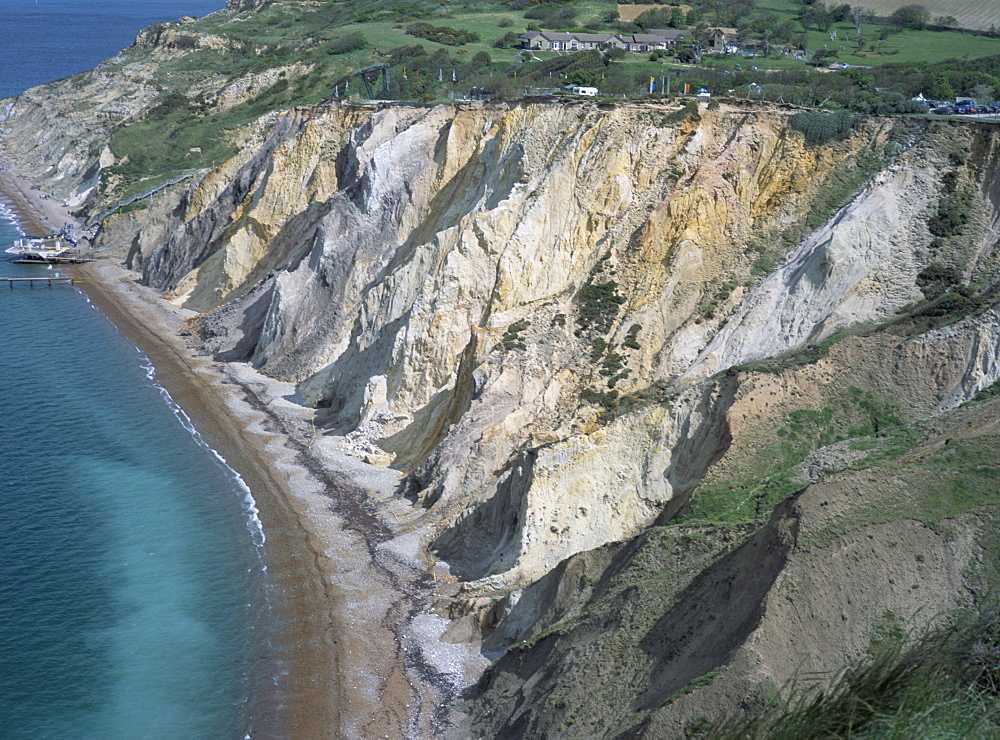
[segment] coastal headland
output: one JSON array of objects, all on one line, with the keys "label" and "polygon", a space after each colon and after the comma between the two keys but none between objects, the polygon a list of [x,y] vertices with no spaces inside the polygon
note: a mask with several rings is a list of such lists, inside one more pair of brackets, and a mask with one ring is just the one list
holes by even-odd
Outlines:
[{"label": "coastal headland", "polygon": [[[330,101],[269,114],[244,130],[239,155],[164,188],[138,180],[117,195],[90,190],[91,179],[56,179],[31,137],[46,106],[21,99],[4,144],[36,182],[101,220],[93,249],[143,273],[126,272],[110,262],[79,268],[93,299],[149,353],[169,390],[256,491],[284,599],[289,673],[259,693],[261,712],[288,736],[500,737],[686,736],[756,704],[780,707],[780,688],[807,674],[826,685],[885,632],[917,634],[972,601],[992,610],[997,506],[996,438],[1000,431],[1000,252],[996,236],[1000,130],[989,123],[815,112],[736,101],[619,102],[527,99],[423,105]],[[73,141],[78,173],[96,148]],[[107,165],[108,188],[125,182]]]},{"label": "coastal headland", "polygon": [[[186,412],[207,444],[219,453],[249,486],[260,510],[266,540],[265,556],[273,591],[278,653],[258,656],[251,671],[251,721],[254,732],[269,736],[309,738],[430,736],[443,730],[449,699],[486,661],[457,646],[444,646],[445,654],[422,648],[423,637],[435,638],[448,624],[442,619],[415,626],[410,620],[432,597],[427,582],[446,573],[433,573],[423,558],[421,537],[410,529],[405,506],[397,507],[391,501],[398,483],[395,472],[362,464],[337,451],[337,439],[317,436],[309,410],[294,401],[295,385],[265,377],[245,365],[215,362],[196,347],[185,324],[196,314],[172,305],[138,282],[137,276],[106,259],[72,268],[76,281],[91,300],[153,363],[158,381]],[[40,192],[8,161],[0,172],[0,200],[11,210],[24,233],[46,235],[75,220],[63,203]],[[451,672],[453,681],[433,678]]]}]

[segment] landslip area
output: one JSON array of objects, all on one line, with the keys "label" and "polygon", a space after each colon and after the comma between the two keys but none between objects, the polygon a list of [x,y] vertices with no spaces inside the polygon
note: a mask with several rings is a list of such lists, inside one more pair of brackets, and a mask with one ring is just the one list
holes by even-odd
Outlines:
[{"label": "landslip area", "polygon": [[[433,106],[323,104],[266,115],[241,133],[240,153],[216,167],[163,188],[137,207],[104,214],[97,186],[106,152],[92,140],[64,139],[64,162],[88,163],[60,182],[82,219],[101,217],[94,251],[129,268],[143,286],[109,282],[108,266],[89,271],[111,304],[143,305],[128,322],[216,379],[225,401],[192,399],[195,408],[242,407],[266,439],[261,475],[290,529],[288,547],[315,560],[325,588],[299,602],[309,642],[336,639],[336,670],[302,675],[316,689],[327,734],[498,736],[681,736],[694,722],[748,710],[752,698],[799,675],[821,687],[867,648],[885,615],[918,629],[979,601],[988,590],[997,487],[995,383],[1000,375],[1000,310],[996,302],[1000,138],[991,125],[859,116],[825,141],[805,136],[820,114],[766,106],[521,101]],[[8,107],[8,151],[28,152],[34,113],[25,105]],[[169,326],[144,318],[156,292],[171,305]],[[49,165],[22,154],[20,164],[35,181],[52,177]]]}]

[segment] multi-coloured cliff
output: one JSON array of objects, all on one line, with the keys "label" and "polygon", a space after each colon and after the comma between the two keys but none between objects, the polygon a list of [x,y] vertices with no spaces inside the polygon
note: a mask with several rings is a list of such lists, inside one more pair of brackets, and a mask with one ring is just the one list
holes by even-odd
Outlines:
[{"label": "multi-coloured cliff", "polygon": [[[979,598],[993,553],[986,539],[1000,491],[995,476],[996,403],[987,392],[1000,376],[1000,311],[997,307],[1000,133],[990,124],[933,123],[922,119],[858,119],[843,135],[810,144],[801,111],[744,105],[611,104],[541,100],[431,106],[323,104],[268,114],[235,134],[239,153],[108,216],[99,183],[115,157],[99,134],[52,122],[40,135],[41,106],[30,96],[5,107],[6,148],[99,223],[96,249],[123,260],[173,302],[199,312],[194,328],[213,356],[292,381],[323,432],[343,436],[358,458],[405,473],[400,494],[422,513],[416,522],[461,584],[442,591],[439,609],[456,621],[448,639],[479,642],[496,663],[467,699],[462,735],[605,736],[630,731],[675,735],[696,718],[735,711],[764,685],[780,685],[796,674],[823,680],[864,650],[885,614],[920,625]],[[88,86],[60,83],[45,95],[88,95]],[[141,85],[128,94],[142,106]]]}]

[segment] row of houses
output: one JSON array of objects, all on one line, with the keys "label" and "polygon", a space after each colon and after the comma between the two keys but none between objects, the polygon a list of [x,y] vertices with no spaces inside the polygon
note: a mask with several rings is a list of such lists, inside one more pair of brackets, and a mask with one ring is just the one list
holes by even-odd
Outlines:
[{"label": "row of houses", "polygon": [[522,48],[545,51],[579,51],[579,50],[620,48],[630,51],[643,52],[666,48],[678,43],[684,35],[683,31],[675,29],[653,30],[648,33],[626,35],[607,33],[576,33],[541,31],[528,31],[519,38]]},{"label": "row of houses", "polygon": [[[652,29],[647,33],[625,34],[599,33],[580,33],[537,31],[529,31],[519,37],[522,48],[543,51],[579,51],[579,50],[620,48],[632,52],[648,52],[669,47],[681,43],[686,32],[678,29]],[[735,34],[736,29],[725,29],[718,28],[710,30],[709,47],[721,50],[726,46],[727,37]]]}]

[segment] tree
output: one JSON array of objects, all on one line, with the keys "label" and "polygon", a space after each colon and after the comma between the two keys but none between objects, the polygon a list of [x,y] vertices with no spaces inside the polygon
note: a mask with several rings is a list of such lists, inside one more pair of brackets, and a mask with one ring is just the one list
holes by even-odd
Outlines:
[{"label": "tree", "polygon": [[859,44],[863,34],[863,28],[864,24],[869,23],[872,17],[871,11],[862,6],[855,6],[851,8],[851,20],[855,26],[856,34],[856,39]]},{"label": "tree", "polygon": [[494,42],[494,48],[517,48],[521,46],[520,36],[517,32],[509,31]]},{"label": "tree", "polygon": [[812,64],[815,66],[821,66],[827,63],[829,59],[838,57],[838,50],[820,49],[815,51],[812,58]]},{"label": "tree", "polygon": [[579,69],[569,73],[567,77],[567,83],[585,87],[597,87],[600,83],[602,79],[602,74],[599,70]]},{"label": "tree", "polygon": [[939,71],[930,71],[924,75],[922,83],[922,92],[927,98],[939,100],[947,100],[955,97],[955,92],[946,73]]},{"label": "tree", "polygon": [[981,83],[972,87],[970,91],[971,95],[979,105],[992,105],[995,101],[995,90],[993,86],[988,84]]},{"label": "tree", "polygon": [[684,11],[678,6],[674,6],[672,9],[668,26],[672,28],[683,28],[686,24],[686,19]]},{"label": "tree", "polygon": [[875,77],[870,71],[859,68],[851,68],[839,73],[843,76],[849,79],[863,91],[868,92],[875,92]]},{"label": "tree", "polygon": [[756,0],[725,0],[727,1],[717,3],[716,12],[717,18],[726,21],[730,25],[737,26],[746,21],[755,9],[756,5]]},{"label": "tree", "polygon": [[799,19],[805,29],[810,25],[815,25],[817,29],[823,32],[828,31],[834,20],[824,3],[818,2],[805,8],[800,15]]},{"label": "tree", "polygon": [[830,12],[821,5],[813,19],[817,29],[824,33],[829,31],[836,19]]},{"label": "tree", "polygon": [[669,25],[673,15],[665,9],[646,10],[638,16],[634,21],[635,25],[644,30],[658,28],[663,28]]},{"label": "tree", "polygon": [[904,29],[921,30],[925,28],[930,21],[930,14],[927,9],[920,5],[913,4],[900,7],[891,13],[889,17],[890,22],[900,31]]},{"label": "tree", "polygon": [[797,26],[792,20],[787,20],[778,25],[778,26],[775,30],[775,36],[776,38],[787,42],[792,40],[797,31]]},{"label": "tree", "polygon": [[623,48],[617,47],[613,47],[603,52],[602,59],[605,66],[609,66],[614,61],[620,60],[626,57],[627,53]]},{"label": "tree", "polygon": [[852,7],[848,4],[842,4],[838,6],[831,6],[828,8],[828,12],[833,22],[850,22],[852,18]]},{"label": "tree", "polygon": [[775,13],[770,12],[759,15],[750,22],[750,29],[757,33],[762,33],[767,29],[773,29],[777,27],[780,22],[780,17]]},{"label": "tree", "polygon": [[709,29],[705,23],[700,23],[692,29],[689,35],[692,43],[691,49],[693,51],[696,63],[700,63],[705,50],[706,50],[710,37]]},{"label": "tree", "polygon": [[958,21],[954,16],[948,15],[942,15],[935,17],[934,22],[938,27],[953,28],[958,26]]},{"label": "tree", "polygon": [[676,57],[677,60],[682,63],[697,63],[700,59],[692,47],[684,47],[677,52]]}]

